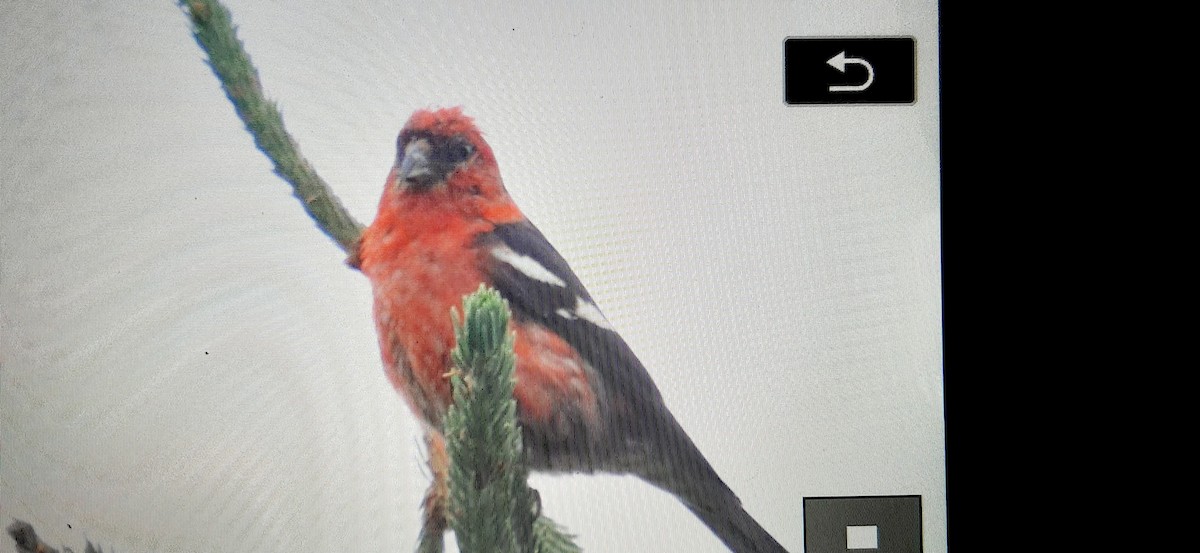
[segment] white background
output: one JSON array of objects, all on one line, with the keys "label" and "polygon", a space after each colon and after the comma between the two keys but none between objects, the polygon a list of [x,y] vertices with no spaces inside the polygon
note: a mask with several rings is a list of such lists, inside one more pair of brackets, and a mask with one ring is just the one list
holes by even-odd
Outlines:
[{"label": "white background", "polygon": [[[936,21],[932,0],[870,2],[655,2],[583,7],[568,3],[344,2],[230,2],[234,19],[267,89],[308,158],[361,222],[371,221],[401,124],[418,107],[462,105],[486,133],[513,196],[571,263],[606,314],[646,364],[675,414],[752,514],[793,552],[803,551],[802,497],[830,495],[919,494],[923,497],[926,552],[946,550],[941,372]],[[246,133],[192,40],[186,16],[170,1],[2,2],[0,21],[0,521],[29,520],[49,543],[80,549],[85,538],[125,553],[185,551],[412,551],[425,484],[417,424],[382,374],[371,318],[369,284],[313,225]],[[545,512],[576,534],[585,551],[723,551],[719,541],[674,498],[630,476],[535,476]],[[787,36],[913,35],[918,43],[918,101],[912,106],[788,107],[782,101],[782,42]]]}]

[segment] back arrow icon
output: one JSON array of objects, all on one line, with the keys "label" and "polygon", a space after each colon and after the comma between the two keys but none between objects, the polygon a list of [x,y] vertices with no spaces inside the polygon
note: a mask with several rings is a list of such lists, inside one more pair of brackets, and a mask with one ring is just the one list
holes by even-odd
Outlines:
[{"label": "back arrow icon", "polygon": [[840,72],[845,73],[845,67],[847,63],[863,65],[867,70],[868,74],[867,80],[863,83],[858,85],[833,85],[829,86],[829,92],[855,92],[864,90],[872,84],[874,77],[873,67],[866,60],[859,58],[847,58],[844,50],[827,61],[827,64],[835,68]]}]

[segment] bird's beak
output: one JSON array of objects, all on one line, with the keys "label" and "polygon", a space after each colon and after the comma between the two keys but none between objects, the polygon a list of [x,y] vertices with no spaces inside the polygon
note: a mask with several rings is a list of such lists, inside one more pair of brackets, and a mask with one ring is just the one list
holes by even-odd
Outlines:
[{"label": "bird's beak", "polygon": [[424,139],[417,139],[410,142],[405,148],[404,153],[399,169],[399,178],[408,185],[414,185],[421,188],[429,187],[437,177],[433,169],[429,155],[431,147],[428,141]]}]

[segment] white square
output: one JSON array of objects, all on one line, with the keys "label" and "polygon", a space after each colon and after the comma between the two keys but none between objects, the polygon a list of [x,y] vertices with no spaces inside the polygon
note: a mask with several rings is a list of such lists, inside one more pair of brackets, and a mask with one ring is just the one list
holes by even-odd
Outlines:
[{"label": "white square", "polygon": [[846,548],[852,550],[858,550],[865,549],[869,550],[878,549],[878,531],[877,526],[846,526]]}]

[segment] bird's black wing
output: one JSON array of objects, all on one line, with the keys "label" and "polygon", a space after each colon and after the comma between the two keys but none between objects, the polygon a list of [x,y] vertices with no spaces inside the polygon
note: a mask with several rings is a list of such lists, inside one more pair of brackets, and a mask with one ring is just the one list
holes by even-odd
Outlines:
[{"label": "bird's black wing", "polygon": [[[611,437],[620,438],[621,443],[607,443],[603,446],[620,449],[628,443],[647,443],[648,433],[656,434],[659,441],[668,436],[677,439],[676,432],[683,433],[664,405],[659,391],[643,365],[626,343],[602,315],[584,286],[563,257],[531,222],[500,225],[479,240],[492,254],[488,264],[491,283],[508,302],[516,320],[536,322],[564,339],[593,368],[604,390],[598,390],[609,402],[604,411],[610,425],[615,426]],[[611,471],[618,467],[603,467]]]}]

